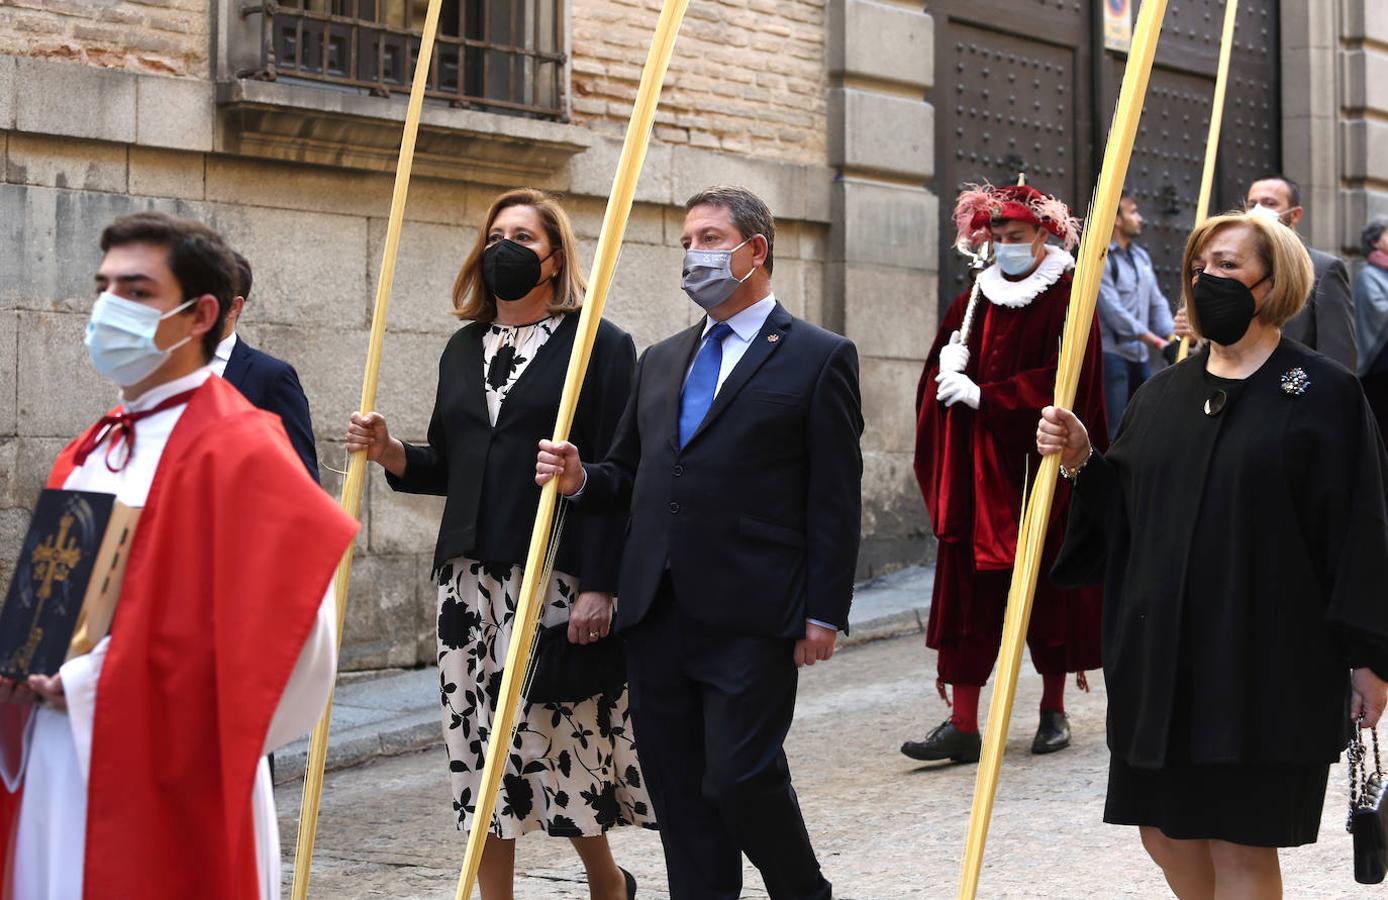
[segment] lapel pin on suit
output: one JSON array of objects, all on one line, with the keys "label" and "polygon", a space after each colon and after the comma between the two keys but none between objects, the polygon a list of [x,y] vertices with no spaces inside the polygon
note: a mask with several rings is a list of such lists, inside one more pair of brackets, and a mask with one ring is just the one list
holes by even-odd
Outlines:
[{"label": "lapel pin on suit", "polygon": [[772,333],[767,335],[767,341],[771,343],[777,343],[780,339],[780,335],[776,333]]}]

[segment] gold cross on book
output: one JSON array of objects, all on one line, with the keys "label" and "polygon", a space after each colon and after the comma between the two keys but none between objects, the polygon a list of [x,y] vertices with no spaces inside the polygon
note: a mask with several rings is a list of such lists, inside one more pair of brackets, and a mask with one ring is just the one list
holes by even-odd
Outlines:
[{"label": "gold cross on book", "polygon": [[41,583],[36,592],[37,599],[46,600],[51,596],[54,582],[64,582],[73,567],[79,563],[82,557],[79,545],[75,538],[69,537],[69,530],[74,520],[73,515],[63,515],[60,520],[60,529],[56,536],[51,535],[32,552],[32,561],[35,567],[34,580]]}]

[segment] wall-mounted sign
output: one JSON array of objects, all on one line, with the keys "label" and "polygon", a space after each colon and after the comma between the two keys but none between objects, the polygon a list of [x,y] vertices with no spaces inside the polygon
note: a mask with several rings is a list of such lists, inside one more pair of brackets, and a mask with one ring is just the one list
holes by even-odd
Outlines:
[{"label": "wall-mounted sign", "polygon": [[1127,52],[1130,48],[1132,36],[1132,0],[1099,0],[1103,11],[1105,49],[1122,52]]}]

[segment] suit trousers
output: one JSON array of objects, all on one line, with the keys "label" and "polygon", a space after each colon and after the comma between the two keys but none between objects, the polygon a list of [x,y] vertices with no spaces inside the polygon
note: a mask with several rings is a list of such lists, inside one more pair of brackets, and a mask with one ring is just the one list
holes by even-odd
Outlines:
[{"label": "suit trousers", "polygon": [[782,746],[793,717],[798,676],[793,657],[794,641],[726,631],[695,621],[681,611],[668,571],[647,617],[625,632],[631,709],[643,769],[660,828],[672,900],[737,900],[742,888],[742,853],[758,868],[772,900],[830,900],[832,888],[821,873],[801,813]]}]

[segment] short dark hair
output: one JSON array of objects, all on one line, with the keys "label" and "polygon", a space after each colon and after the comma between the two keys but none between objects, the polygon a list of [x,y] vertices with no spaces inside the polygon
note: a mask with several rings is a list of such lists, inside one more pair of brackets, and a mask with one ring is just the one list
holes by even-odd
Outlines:
[{"label": "short dark hair", "polygon": [[1250,186],[1259,181],[1272,180],[1281,181],[1288,187],[1289,199],[1291,207],[1297,207],[1301,206],[1301,190],[1298,183],[1285,175],[1278,173],[1264,174],[1250,182]]},{"label": "short dark hair", "polygon": [[768,247],[764,267],[768,275],[772,275],[774,264],[775,222],[768,206],[756,195],[744,188],[736,186],[714,186],[701,191],[689,198],[685,205],[686,213],[699,205],[719,206],[728,210],[733,223],[743,238],[750,238],[755,235],[763,235]]},{"label": "short dark hair", "polygon": [[251,265],[244,255],[234,249],[232,252],[237,272],[237,278],[238,288],[236,294],[245,300],[249,300],[253,281],[253,275]]},{"label": "short dark hair", "polygon": [[1388,228],[1388,217],[1378,217],[1369,221],[1361,233],[1363,252],[1366,256],[1375,250],[1375,246]]},{"label": "short dark hair", "polygon": [[168,252],[168,265],[179,284],[184,300],[209,294],[218,300],[218,314],[213,326],[203,336],[202,344],[206,361],[211,359],[220,340],[226,316],[237,287],[236,265],[232,252],[220,234],[202,223],[155,211],[147,211],[120,217],[105,228],[101,234],[100,247],[104,254],[114,247],[140,243],[164,247]]},{"label": "short dark hair", "polygon": [[1139,199],[1133,190],[1125,188],[1122,192],[1120,196],[1117,208],[1117,212],[1121,213],[1121,209],[1123,201],[1130,200],[1136,205]]}]

